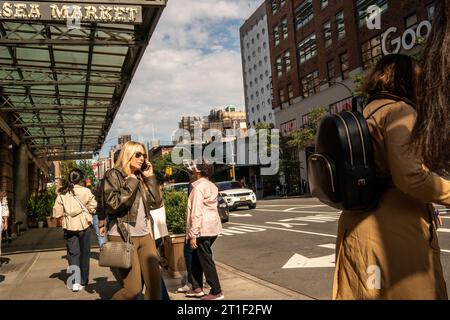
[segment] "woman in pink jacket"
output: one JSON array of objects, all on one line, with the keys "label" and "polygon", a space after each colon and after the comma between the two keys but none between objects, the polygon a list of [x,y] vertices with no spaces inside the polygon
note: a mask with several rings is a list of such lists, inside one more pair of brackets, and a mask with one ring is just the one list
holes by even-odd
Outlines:
[{"label": "woman in pink jacket", "polygon": [[[186,293],[186,297],[197,297],[203,300],[220,300],[224,299],[219,280],[211,248],[218,235],[222,232],[222,226],[218,211],[218,189],[208,178],[212,170],[210,165],[203,164],[196,166],[194,165],[190,167],[192,174],[192,189],[189,196],[188,205],[186,237],[190,244],[193,251],[192,256],[192,269],[193,277],[192,289]],[[210,285],[211,290],[207,296],[203,291],[203,274],[205,274],[206,281]]]}]

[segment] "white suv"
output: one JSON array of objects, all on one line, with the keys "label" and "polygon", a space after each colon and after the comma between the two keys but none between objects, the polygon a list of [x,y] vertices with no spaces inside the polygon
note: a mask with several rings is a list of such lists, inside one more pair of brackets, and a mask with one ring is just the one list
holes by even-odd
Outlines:
[{"label": "white suv", "polygon": [[224,198],[231,211],[239,207],[247,206],[251,209],[256,209],[256,196],[253,190],[249,189],[243,188],[239,182],[235,181],[227,181],[225,182],[217,182],[216,185],[218,187],[220,195]]}]

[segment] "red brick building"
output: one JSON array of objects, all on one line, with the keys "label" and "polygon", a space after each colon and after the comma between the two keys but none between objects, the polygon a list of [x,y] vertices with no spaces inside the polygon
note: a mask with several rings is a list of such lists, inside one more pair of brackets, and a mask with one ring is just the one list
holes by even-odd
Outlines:
[{"label": "red brick building", "polygon": [[[398,51],[409,54],[416,52],[415,38],[426,37],[431,25],[434,12],[434,0],[265,0],[268,20],[269,40],[272,69],[273,105],[277,125],[283,136],[308,123],[308,113],[315,107],[326,107],[333,113],[351,107],[351,91],[355,86],[353,76],[360,74],[369,69],[383,54],[382,46],[383,35],[385,35],[386,52]],[[366,9],[372,5],[376,5],[381,9],[379,29],[370,29],[366,19],[368,15]],[[299,160],[304,164],[307,156],[302,152]],[[301,177],[306,179],[306,170],[302,170]],[[399,37],[404,40],[404,45],[399,44]],[[371,22],[377,22],[374,18]]]}]

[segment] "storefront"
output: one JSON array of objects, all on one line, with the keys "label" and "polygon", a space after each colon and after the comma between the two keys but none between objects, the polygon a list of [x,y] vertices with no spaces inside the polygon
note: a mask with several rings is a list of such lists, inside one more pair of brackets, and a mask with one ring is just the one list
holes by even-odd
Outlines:
[{"label": "storefront", "polygon": [[31,193],[42,191],[49,177],[52,161],[90,159],[99,151],[109,131],[145,50],[166,4],[166,0],[118,0],[113,3],[99,0],[57,1],[0,1],[0,188],[8,193],[9,202],[16,221],[22,221],[26,225],[27,201]]}]

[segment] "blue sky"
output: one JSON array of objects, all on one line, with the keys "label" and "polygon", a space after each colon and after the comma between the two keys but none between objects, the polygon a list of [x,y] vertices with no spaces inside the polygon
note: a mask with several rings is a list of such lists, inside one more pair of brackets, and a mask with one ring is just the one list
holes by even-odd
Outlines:
[{"label": "blue sky", "polygon": [[156,138],[169,143],[172,132],[178,128],[178,122],[184,115],[207,115],[210,109],[233,104],[245,110],[240,49],[239,28],[248,17],[256,10],[264,0],[170,0],[162,16],[111,129],[100,155],[105,155],[110,146],[115,144],[120,134],[132,134],[133,139],[143,141],[151,140],[154,128]]}]

